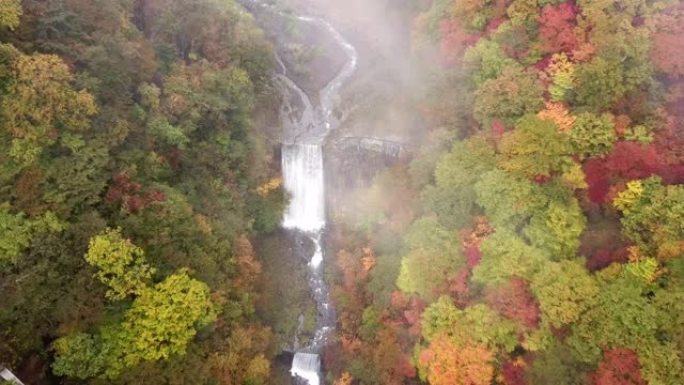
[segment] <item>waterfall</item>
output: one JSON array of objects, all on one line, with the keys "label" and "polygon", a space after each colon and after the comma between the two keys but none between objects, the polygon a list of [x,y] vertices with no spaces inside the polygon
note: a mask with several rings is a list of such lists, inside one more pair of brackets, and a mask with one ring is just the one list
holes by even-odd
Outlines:
[{"label": "waterfall", "polygon": [[[356,70],[358,57],[355,49],[328,21],[315,17],[297,16],[299,21],[316,25],[325,33],[329,34],[339,47],[346,53],[348,60],[332,80],[319,92],[320,102],[319,106],[314,106],[309,96],[289,77],[286,65],[276,53],[276,60],[280,68],[275,77],[281,87],[283,95],[283,103],[281,107],[281,118],[283,126],[282,169],[285,188],[290,195],[290,201],[282,222],[284,228],[304,233],[314,244],[314,251],[309,263],[310,270],[309,283],[318,311],[317,327],[312,342],[304,349],[295,353],[291,368],[291,374],[307,381],[309,385],[321,385],[321,364],[320,353],[324,347],[331,332],[334,328],[336,320],[323,272],[324,253],[322,238],[326,223],[323,156],[322,149],[326,137],[339,123],[333,114],[334,104],[338,98],[340,89]],[[280,12],[273,4],[264,3],[259,0],[241,0],[242,5],[253,11]]]},{"label": "waterfall", "polygon": [[324,227],[325,221],[323,163],[322,149],[319,144],[285,144],[282,149],[282,168],[285,187],[291,195],[291,200],[284,217],[283,228],[297,229],[306,232],[315,232],[320,230]]}]

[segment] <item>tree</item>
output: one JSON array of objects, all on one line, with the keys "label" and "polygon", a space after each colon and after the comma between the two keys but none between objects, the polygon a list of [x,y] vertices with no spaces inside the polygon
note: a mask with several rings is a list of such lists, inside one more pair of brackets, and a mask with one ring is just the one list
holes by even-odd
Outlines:
[{"label": "tree", "polygon": [[38,234],[45,232],[59,232],[64,229],[64,225],[52,212],[47,212],[40,217],[33,219],[28,218],[22,213],[14,214],[10,211],[11,207],[7,202],[0,205],[0,269],[8,265],[14,264],[21,255],[31,244],[33,238]]},{"label": "tree", "polygon": [[596,297],[599,292],[599,286],[580,261],[572,260],[573,261],[550,262],[543,265],[537,274],[532,278],[531,287],[539,302],[543,317],[543,321],[557,328],[573,323],[581,319],[582,314],[592,307],[596,302]]},{"label": "tree", "polygon": [[58,56],[41,54],[25,55],[9,45],[0,45],[0,83],[5,84],[0,90],[3,96],[0,102],[0,123],[3,131],[9,134],[11,138],[9,153],[12,159],[21,167],[35,162],[45,147],[54,143],[59,136],[67,132],[76,133],[86,130],[89,126],[91,117],[97,110],[93,96],[85,91],[77,91],[72,88],[74,77],[70,72],[68,67]]},{"label": "tree", "polygon": [[604,351],[603,360],[600,362],[596,372],[593,376],[593,381],[595,385],[647,385],[641,375],[638,357],[635,352],[629,349],[621,348],[617,348]]},{"label": "tree", "polygon": [[56,374],[84,379],[96,377],[113,379],[125,369],[144,361],[154,361],[185,353],[188,344],[197,333],[197,329],[207,325],[216,319],[215,307],[209,296],[209,289],[205,284],[189,277],[186,271],[179,271],[152,287],[145,287],[134,300],[130,309],[125,312],[121,323],[101,327],[97,334],[91,335],[82,333],[59,338],[54,343],[57,356],[52,368]]},{"label": "tree", "polygon": [[444,337],[439,337],[431,341],[429,346],[420,352],[418,358],[418,366],[422,378],[426,379],[431,385],[490,385],[494,373],[493,362],[494,358],[493,354],[481,345],[466,345],[462,347],[457,346]]},{"label": "tree", "polygon": [[574,258],[580,245],[580,237],[586,226],[586,218],[576,199],[573,197],[567,202],[557,201],[553,201],[543,210],[534,214],[530,221],[529,225],[523,230],[524,235],[527,237],[532,245],[547,252],[554,260]]},{"label": "tree", "polygon": [[655,176],[644,181],[632,181],[627,184],[627,189],[619,193],[612,203],[623,215],[621,222],[623,226],[623,234],[633,241],[649,254],[664,260],[680,256],[684,253],[684,230],[680,225],[684,219],[684,187],[680,185],[672,186],[662,186],[660,179]]},{"label": "tree", "polygon": [[509,319],[519,322],[523,327],[532,329],[537,327],[540,320],[540,315],[539,306],[528,286],[527,282],[519,278],[513,278],[506,283],[495,287],[487,288],[485,294],[485,301],[490,307]]},{"label": "tree", "polygon": [[658,15],[654,19],[655,31],[651,56],[657,69],[666,74],[674,78],[680,78],[684,76],[684,42],[679,38],[684,32],[684,8],[679,4]]},{"label": "tree", "polygon": [[0,27],[6,27],[10,29],[15,29],[19,24],[21,14],[22,16],[22,11],[21,4],[20,0],[2,0],[0,3]]},{"label": "tree", "polygon": [[478,283],[493,286],[504,284],[515,277],[531,280],[539,269],[543,267],[549,259],[548,255],[543,251],[529,245],[514,233],[505,229],[500,229],[485,239],[481,245],[482,259],[479,265],[474,268],[472,280]]},{"label": "tree", "polygon": [[96,276],[101,282],[109,287],[105,297],[111,300],[121,300],[131,295],[140,295],[150,281],[155,270],[148,265],[145,259],[143,250],[133,244],[128,240],[122,238],[120,229],[108,229],[106,232],[91,239],[88,252],[85,256],[87,262],[98,269]]},{"label": "tree", "polygon": [[500,350],[506,352],[511,352],[517,346],[517,329],[514,323],[501,317],[497,313],[487,306],[482,304],[474,305],[461,310],[457,308],[449,297],[443,296],[427,307],[423,313],[421,321],[421,332],[424,339],[430,342],[436,338],[447,338],[459,346],[465,345],[471,342],[481,344],[492,351]]},{"label": "tree", "polygon": [[474,187],[477,197],[477,203],[483,207],[488,219],[495,228],[506,226],[514,227],[523,223],[532,216],[535,211],[544,207],[547,203],[547,197],[540,190],[539,186],[528,180],[518,178],[500,169],[495,169],[482,175],[481,180],[476,183]]},{"label": "tree", "polygon": [[548,120],[543,120],[533,115],[527,115],[519,120],[514,131],[504,134],[499,144],[499,148],[502,158],[499,163],[502,168],[514,175],[526,177],[530,179],[540,176],[548,177],[552,174],[561,170],[569,161],[570,149],[563,134],[559,133],[556,125]]},{"label": "tree", "polygon": [[577,45],[578,41],[575,31],[576,21],[575,21],[578,11],[577,6],[570,2],[567,2],[556,5],[548,4],[544,6],[539,17],[539,36],[542,44],[542,48],[545,52],[552,53],[562,51],[568,53],[572,52]]},{"label": "tree", "polygon": [[612,115],[607,113],[601,115],[585,112],[577,115],[574,123],[570,131],[570,140],[575,153],[584,158],[594,156],[604,155],[610,152],[617,137]]},{"label": "tree", "polygon": [[481,39],[476,45],[467,49],[463,57],[464,65],[466,69],[470,72],[474,84],[478,87],[488,80],[497,78],[507,67],[519,66],[516,61],[506,56],[498,43],[487,39]]},{"label": "tree", "polygon": [[407,250],[402,260],[400,273],[397,282],[397,286],[406,293],[416,293],[425,299],[435,298],[439,291],[446,288],[447,280],[464,262],[459,250],[457,237],[445,229],[433,218],[423,218],[414,222],[409,231],[406,241]]},{"label": "tree", "polygon": [[544,103],[543,96],[543,87],[538,79],[536,71],[523,69],[514,66],[505,68],[497,78],[487,80],[475,92],[474,108],[473,113],[478,122],[485,126],[489,126],[494,119],[499,119],[508,126],[513,126],[517,119],[527,114],[536,113],[542,109]]},{"label": "tree", "polygon": [[429,209],[438,217],[441,224],[450,229],[456,229],[461,228],[467,224],[467,220],[474,208],[475,202],[475,193],[472,186],[480,178],[481,174],[495,167],[495,151],[483,136],[476,136],[464,141],[454,143],[452,149],[439,160],[434,171],[435,177],[435,186],[428,186],[422,193],[423,206]]}]

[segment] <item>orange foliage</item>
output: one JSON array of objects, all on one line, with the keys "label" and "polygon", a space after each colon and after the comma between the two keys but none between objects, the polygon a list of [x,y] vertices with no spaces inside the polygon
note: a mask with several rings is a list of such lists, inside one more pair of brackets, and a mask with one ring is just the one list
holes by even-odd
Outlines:
[{"label": "orange foliage", "polygon": [[539,119],[550,121],[556,124],[561,132],[566,132],[570,130],[576,119],[572,116],[566,106],[562,103],[550,102],[546,102],[544,110],[540,111],[537,115]]},{"label": "orange foliage", "polygon": [[353,380],[353,378],[348,372],[344,372],[341,377],[334,382],[334,385],[351,385]]},{"label": "orange foliage", "polygon": [[431,341],[429,347],[421,352],[418,359],[418,366],[425,371],[427,379],[431,385],[487,385],[491,383],[494,372],[492,362],[495,355],[483,346],[479,345],[467,345],[460,348],[445,337],[437,337]]}]

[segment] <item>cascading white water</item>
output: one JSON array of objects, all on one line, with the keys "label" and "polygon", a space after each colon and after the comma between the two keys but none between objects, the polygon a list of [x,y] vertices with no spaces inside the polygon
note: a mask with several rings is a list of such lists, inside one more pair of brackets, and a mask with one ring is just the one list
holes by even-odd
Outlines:
[{"label": "cascading white water", "polygon": [[297,229],[306,232],[316,232],[321,230],[325,224],[324,189],[323,162],[322,149],[319,144],[287,144],[282,147],[282,168],[285,187],[291,195],[291,200],[284,217],[283,224],[285,228]]},{"label": "cascading white water", "polygon": [[[309,385],[320,385],[321,367],[319,354],[336,322],[322,268],[324,257],[322,242],[322,235],[325,228],[325,184],[322,146],[328,133],[335,128],[338,123],[333,114],[333,107],[341,87],[356,70],[358,56],[354,47],[328,22],[319,18],[299,16],[300,21],[316,25],[329,34],[346,54],[349,59],[338,73],[320,92],[320,104],[315,109],[309,97],[287,74],[287,68],[280,57],[276,57],[281,73],[277,73],[276,77],[281,83],[284,98],[281,112],[283,123],[282,169],[285,188],[290,195],[290,203],[284,215],[282,224],[284,228],[302,232],[314,243],[314,251],[309,264],[310,269],[309,282],[318,311],[317,327],[312,342],[304,349],[295,353],[291,368],[291,374],[307,381]],[[249,8],[267,10],[278,12],[273,4],[267,4],[257,0],[242,0]],[[296,105],[291,104],[292,100],[296,100]]]}]

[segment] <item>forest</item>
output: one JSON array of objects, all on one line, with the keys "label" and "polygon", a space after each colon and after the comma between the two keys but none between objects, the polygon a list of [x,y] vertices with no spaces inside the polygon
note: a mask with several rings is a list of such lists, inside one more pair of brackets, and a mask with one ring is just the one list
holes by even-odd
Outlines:
[{"label": "forest", "polygon": [[[325,276],[336,313],[334,336],[321,353],[326,385],[684,385],[684,1],[678,0],[369,0],[403,16],[407,53],[396,54],[410,69],[410,82],[401,93],[393,88],[350,114],[355,122],[368,120],[384,104],[411,116],[411,149],[381,169],[331,214],[325,237]],[[279,308],[292,299],[273,275],[292,280],[292,262],[274,260],[275,242],[291,195],[283,185],[279,145],[272,140],[283,97],[274,77],[279,68],[278,47],[247,9],[234,0],[0,0],[0,369],[9,368],[26,384],[291,385],[281,348],[297,318]],[[342,104],[387,81],[382,56],[375,71],[362,66]]]}]

